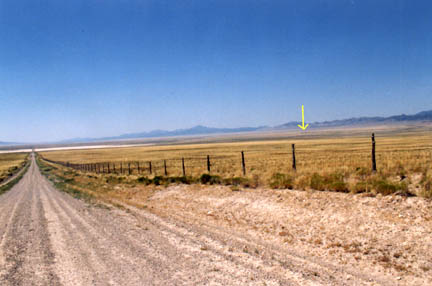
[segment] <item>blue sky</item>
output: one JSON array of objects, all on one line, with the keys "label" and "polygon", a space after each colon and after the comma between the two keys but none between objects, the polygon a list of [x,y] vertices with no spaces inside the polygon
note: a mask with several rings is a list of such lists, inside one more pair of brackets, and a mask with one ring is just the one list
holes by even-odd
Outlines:
[{"label": "blue sky", "polygon": [[359,116],[413,113],[432,108],[432,1],[346,0],[286,1],[161,1],[96,0],[52,1],[18,1],[0,0],[0,141],[49,141],[77,137],[94,137],[160,129],[186,128],[199,124],[215,127],[274,125],[301,119],[301,104],[305,106],[306,118],[308,122]]}]

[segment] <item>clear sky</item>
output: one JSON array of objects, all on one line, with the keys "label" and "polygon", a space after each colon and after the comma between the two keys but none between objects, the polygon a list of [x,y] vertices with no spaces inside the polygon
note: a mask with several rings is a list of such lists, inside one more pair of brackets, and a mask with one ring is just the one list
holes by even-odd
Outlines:
[{"label": "clear sky", "polygon": [[301,118],[301,103],[305,106],[306,118],[308,122],[360,116],[412,113],[432,108],[432,1],[346,0],[222,1],[105,0],[41,1],[0,0],[0,141],[49,141],[77,137],[96,137],[159,129],[187,128],[199,124],[214,127],[233,127],[283,124]]}]

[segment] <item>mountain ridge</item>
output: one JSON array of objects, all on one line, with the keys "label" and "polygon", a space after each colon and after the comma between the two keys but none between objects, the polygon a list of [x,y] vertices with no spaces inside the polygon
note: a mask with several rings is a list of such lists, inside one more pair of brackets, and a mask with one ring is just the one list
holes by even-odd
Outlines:
[{"label": "mountain ridge", "polygon": [[[341,119],[326,121],[309,123],[312,128],[320,127],[333,127],[352,126],[366,124],[376,124],[402,122],[411,122],[415,121],[419,122],[423,121],[432,122],[432,110],[427,110],[429,111],[424,111],[411,115],[402,114],[385,117],[376,116],[372,117],[354,117],[345,119]],[[275,128],[280,129],[284,129],[297,126],[297,124],[301,124],[301,122],[293,121],[280,125],[276,126]]]},{"label": "mountain ridge", "polygon": [[[217,128],[198,125],[190,128],[171,130],[172,131],[158,129],[146,132],[126,133],[121,135],[97,138],[76,138],[60,141],[60,143],[92,142],[131,139],[151,138],[181,136],[198,135],[225,134],[260,131],[264,131],[296,129],[298,124],[302,122],[292,121],[272,127],[267,126],[251,127],[227,128]],[[432,110],[429,110],[410,115],[403,114],[386,117],[375,116],[369,117],[357,117],[310,123],[310,128],[337,127],[363,125],[367,125],[406,122],[421,122],[423,121],[432,122]]]}]

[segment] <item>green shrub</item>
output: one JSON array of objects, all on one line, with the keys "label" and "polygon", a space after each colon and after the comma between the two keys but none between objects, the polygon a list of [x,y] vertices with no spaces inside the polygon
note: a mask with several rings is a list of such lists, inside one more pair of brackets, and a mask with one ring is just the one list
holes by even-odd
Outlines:
[{"label": "green shrub", "polygon": [[334,173],[323,175],[317,174],[319,173],[315,173],[311,176],[310,183],[310,187],[313,189],[321,191],[329,191],[344,192],[348,192],[349,190],[347,184],[345,183],[343,174],[339,173]]},{"label": "green shrub", "polygon": [[329,184],[329,190],[337,192],[349,192],[349,190],[347,184],[342,180],[336,180],[338,181],[334,181]]},{"label": "green shrub", "polygon": [[314,173],[311,177],[310,182],[310,187],[315,190],[324,191],[325,189],[324,179],[323,176],[319,175],[318,173]]},{"label": "green shrub", "polygon": [[141,183],[145,185],[153,184],[156,185],[165,185],[177,183],[186,184],[190,184],[194,182],[195,180],[191,177],[184,176],[174,177],[170,177],[156,176],[152,179],[142,176],[137,179],[138,183]]},{"label": "green shrub", "polygon": [[138,182],[144,184],[144,185],[148,185],[151,184],[151,180],[149,178],[142,176],[144,177],[139,177],[137,180]]},{"label": "green shrub", "polygon": [[372,187],[376,193],[378,193],[384,195],[388,195],[393,194],[397,192],[402,192],[405,194],[409,194],[408,190],[408,186],[407,183],[403,182],[391,182],[384,178],[379,178],[377,179],[373,179],[372,182]]},{"label": "green shrub", "polygon": [[294,177],[286,174],[278,173],[274,173],[270,180],[270,187],[274,189],[293,189],[294,183]]},{"label": "green shrub", "polygon": [[427,198],[432,198],[432,178],[425,175],[422,179],[421,182],[422,187],[422,191],[421,191],[420,195]]},{"label": "green shrub", "polygon": [[156,185],[161,185],[161,184],[164,180],[165,179],[161,176],[155,176],[152,181],[153,184]]},{"label": "green shrub", "polygon": [[352,191],[354,193],[360,193],[369,192],[370,190],[370,184],[366,183],[368,182],[360,181],[362,182],[358,182],[353,186]]},{"label": "green shrub", "polygon": [[231,178],[227,178],[222,180],[222,183],[225,185],[230,185],[239,186],[248,187],[252,184],[250,182],[247,178],[239,177],[235,177]]},{"label": "green shrub", "polygon": [[108,176],[106,179],[107,184],[108,183],[112,183],[117,184],[122,182],[123,180],[123,178],[121,177],[112,176]]},{"label": "green shrub", "polygon": [[250,186],[249,181],[247,178],[239,177],[236,177],[232,178],[232,185],[248,187]]},{"label": "green shrub", "polygon": [[73,183],[75,181],[74,178],[65,178],[64,181],[66,183]]},{"label": "green shrub", "polygon": [[194,181],[193,180],[193,179],[189,177],[183,176],[179,176],[181,177],[168,177],[166,180],[167,183],[174,183],[189,184]]},{"label": "green shrub", "polygon": [[199,180],[202,184],[220,184],[222,181],[220,177],[221,176],[215,176],[208,174],[202,174]]},{"label": "green shrub", "polygon": [[45,167],[41,170],[44,172],[49,172],[54,169],[51,167]]}]

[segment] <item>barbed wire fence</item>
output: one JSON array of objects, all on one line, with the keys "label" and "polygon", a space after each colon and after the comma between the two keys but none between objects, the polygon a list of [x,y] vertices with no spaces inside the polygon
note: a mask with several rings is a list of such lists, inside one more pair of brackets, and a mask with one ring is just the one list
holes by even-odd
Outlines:
[{"label": "barbed wire fence", "polygon": [[[220,175],[228,173],[245,176],[268,169],[293,172],[307,168],[310,163],[306,158],[306,152],[312,157],[317,169],[329,163],[328,152],[332,152],[331,160],[341,166],[356,165],[368,168],[374,174],[380,167],[384,167],[389,158],[403,160],[404,156],[412,155],[416,161],[422,159],[420,152],[428,151],[430,155],[431,148],[419,148],[408,150],[384,150],[377,154],[375,137],[372,133],[370,153],[362,151],[329,149],[316,151],[298,149],[295,144],[290,144],[292,148],[277,150],[253,149],[236,153],[230,152],[230,155],[198,155],[183,157],[154,160],[117,161],[111,162],[73,163],[53,160],[40,156],[45,161],[84,172],[100,174],[134,175],[151,176],[189,176],[206,173],[214,175]],[[413,152],[419,152],[414,156]]]}]

